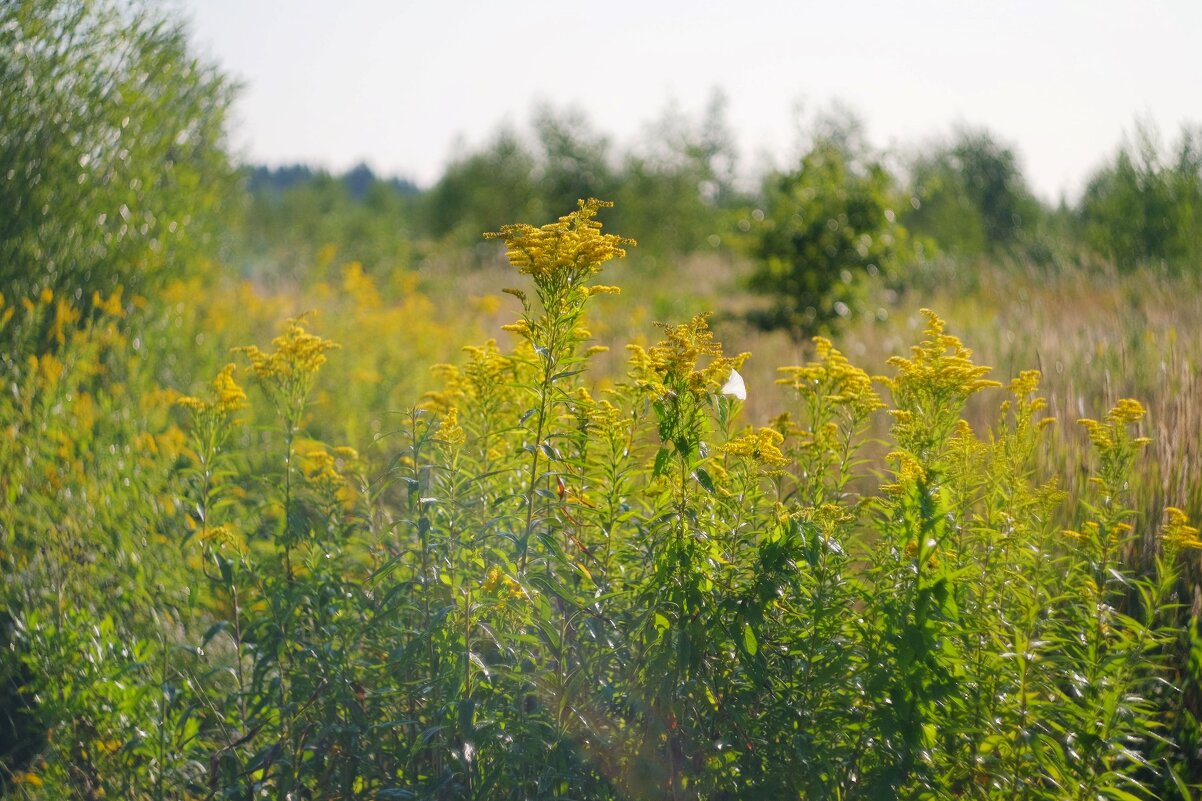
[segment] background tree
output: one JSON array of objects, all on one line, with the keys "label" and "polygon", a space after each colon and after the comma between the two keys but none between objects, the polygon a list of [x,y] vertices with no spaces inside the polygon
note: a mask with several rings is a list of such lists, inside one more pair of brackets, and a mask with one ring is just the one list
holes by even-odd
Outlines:
[{"label": "background tree", "polygon": [[1028,187],[1013,149],[999,142],[986,130],[962,128],[955,132],[950,141],[918,154],[910,164],[912,196],[917,201],[903,217],[904,224],[916,236],[927,236],[947,251],[964,256],[999,255],[1019,244],[1042,216],[1040,206]]},{"label": "background tree", "polygon": [[573,208],[579,199],[608,198],[615,192],[616,177],[610,163],[610,143],[607,137],[595,132],[585,112],[576,108],[560,112],[549,106],[543,106],[534,113],[532,126],[537,146],[536,186],[541,206],[540,218],[556,217],[565,209]]},{"label": "background tree", "polygon": [[263,279],[329,278],[330,268],[338,269],[349,262],[360,262],[368,270],[379,274],[410,267],[419,201],[417,186],[402,179],[378,177],[362,163],[339,177],[298,165],[271,170],[261,167],[248,171],[249,200],[233,253],[244,274]]},{"label": "background tree", "polygon": [[452,161],[437,184],[432,188],[426,201],[426,228],[437,238],[449,237],[461,244],[479,243],[480,231],[497,229],[508,221],[537,219],[540,209],[538,189],[535,174],[538,163],[533,152],[513,130],[505,128],[498,131],[484,148],[477,152],[465,152]]},{"label": "background tree", "polygon": [[880,161],[858,139],[855,128],[840,124],[829,130],[819,129],[819,134],[795,170],[770,174],[764,183],[762,216],[750,230],[750,254],[759,262],[749,280],[751,290],[771,297],[770,306],[753,314],[753,321],[767,328],[785,328],[800,338],[826,329],[853,311],[867,279],[895,272],[908,238],[905,229],[895,220],[893,178]]},{"label": "background tree", "polygon": [[695,119],[675,108],[668,108],[658,121],[649,126],[640,145],[626,155],[616,196],[615,225],[632,234],[640,243],[640,255],[668,257],[712,246],[712,235],[721,236],[723,211],[738,200],[734,180],[737,158],[733,135],[726,116],[727,103],[723,95],[715,92],[701,117]]},{"label": "background tree", "polygon": [[1184,128],[1173,154],[1166,153],[1155,130],[1146,125],[1137,125],[1134,141],[1122,145],[1111,163],[1099,170],[1089,181],[1081,202],[1080,213],[1084,238],[1089,246],[1124,270],[1130,270],[1142,263],[1178,269],[1186,267],[1195,269],[1202,256],[1202,128]]}]

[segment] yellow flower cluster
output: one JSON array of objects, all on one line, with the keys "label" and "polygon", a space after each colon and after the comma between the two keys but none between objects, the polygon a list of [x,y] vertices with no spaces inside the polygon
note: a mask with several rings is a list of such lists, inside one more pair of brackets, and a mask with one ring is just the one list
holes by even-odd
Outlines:
[{"label": "yellow flower cluster", "polygon": [[459,410],[455,407],[450,407],[445,413],[439,426],[437,434],[439,442],[452,449],[462,447],[466,441],[466,434],[458,422]]},{"label": "yellow flower cluster", "polygon": [[120,317],[124,316],[124,308],[122,302],[123,286],[118,286],[114,292],[106,299],[102,298],[99,292],[93,292],[92,301],[93,308],[114,317]]},{"label": "yellow flower cluster", "polygon": [[[815,507],[805,507],[797,513],[797,517],[804,521],[814,523],[825,536],[832,536],[840,526],[855,521],[856,515],[848,508],[836,503],[825,503]],[[781,516],[779,510],[777,516],[779,521]]]},{"label": "yellow flower cluster", "polygon": [[53,386],[63,375],[65,368],[64,364],[51,353],[45,353],[40,356],[30,355],[26,361],[31,374],[40,374],[47,386]]},{"label": "yellow flower cluster", "polygon": [[361,468],[360,456],[355,449],[347,446],[331,448],[318,441],[305,439],[297,442],[296,451],[301,472],[310,483],[329,499],[336,500],[349,509],[356,497],[351,481]]},{"label": "yellow flower cluster", "polygon": [[488,572],[480,588],[487,593],[496,593],[501,597],[508,597],[520,601],[524,596],[521,586],[497,567],[493,566]]},{"label": "yellow flower cluster", "polygon": [[[1016,397],[1022,398],[1037,392],[1042,376],[1039,370],[1027,370],[1020,372],[1018,376],[1011,381],[1009,388],[1010,392]],[[1037,411],[1046,407],[1046,399],[1039,398],[1034,401],[1032,410]]]},{"label": "yellow flower cluster", "polygon": [[338,344],[306,332],[302,324],[303,317],[290,320],[284,334],[273,339],[274,351],[267,353],[253,345],[240,347],[235,350],[246,355],[256,376],[266,382],[282,383],[310,376],[315,373],[326,361],[325,352],[339,348]]},{"label": "yellow flower cluster", "polygon": [[717,393],[730,376],[732,370],[737,370],[750,354],[744,353],[731,358],[723,355],[721,344],[714,341],[712,332],[709,328],[706,314],[698,314],[688,323],[665,327],[666,338],[648,350],[636,345],[628,345],[627,349],[631,352],[631,377],[639,388],[659,397],[687,392],[698,400]]},{"label": "yellow flower cluster", "polygon": [[205,400],[191,396],[180,396],[175,401],[178,405],[191,410],[198,415],[213,413],[224,415],[248,407],[248,400],[245,391],[236,382],[233,375],[237,366],[231,363],[226,365],[210,383],[210,400]]},{"label": "yellow flower cluster", "polygon": [[361,263],[353,262],[343,268],[342,290],[354,300],[356,304],[365,309],[375,309],[381,305],[381,296],[373,280],[365,271]]},{"label": "yellow flower cluster", "polygon": [[200,534],[201,544],[213,546],[223,549],[229,547],[241,553],[245,554],[247,550],[247,543],[230,524],[222,524],[209,527]]},{"label": "yellow flower cluster", "polygon": [[577,211],[559,218],[557,222],[538,227],[527,224],[504,225],[499,232],[486,233],[485,238],[505,240],[508,260],[522,273],[531,276],[537,284],[543,285],[562,282],[573,286],[583,279],[600,271],[601,265],[612,259],[624,257],[626,253],[623,246],[633,246],[635,241],[614,235],[601,233],[602,224],[594,219],[599,209],[612,206],[612,203],[591,199],[579,201]]},{"label": "yellow flower cluster", "polygon": [[[1102,452],[1110,451],[1126,440],[1126,426],[1139,422],[1147,414],[1142,404],[1133,399],[1121,399],[1107,414],[1104,422],[1086,418],[1079,419],[1077,422],[1086,429],[1093,444]],[[1130,441],[1137,446],[1144,446],[1150,442],[1149,438],[1141,437]]]},{"label": "yellow flower cluster", "polygon": [[895,377],[877,379],[889,387],[895,407],[890,413],[894,416],[893,433],[897,444],[925,461],[934,457],[954,428],[966,400],[973,394],[987,388],[1002,386],[999,382],[982,378],[992,368],[973,364],[971,350],[965,347],[958,338],[944,333],[944,322],[932,311],[923,309],[922,313],[927,320],[926,339],[919,345],[912,347],[912,358],[893,357],[887,362],[898,369]]},{"label": "yellow flower cluster", "polygon": [[825,337],[814,337],[818,360],[807,365],[777,368],[784,376],[775,383],[792,387],[805,396],[812,396],[819,400],[846,408],[853,420],[861,420],[873,411],[886,406],[872,387],[872,380],[867,373],[853,365]]},{"label": "yellow flower cluster", "polygon": [[1081,530],[1063,530],[1064,537],[1077,542],[1088,543],[1094,543],[1108,547],[1115,547],[1131,536],[1135,530],[1130,524],[1121,522],[1114,523],[1105,529],[1098,521],[1088,520],[1082,523]]},{"label": "yellow flower cluster", "polygon": [[581,387],[576,390],[575,397],[575,407],[579,430],[591,434],[599,433],[603,436],[609,436],[617,433],[620,429],[619,425],[623,418],[621,410],[609,401],[604,399],[598,401],[594,399],[587,388]]},{"label": "yellow flower cluster", "polygon": [[898,465],[895,475],[896,481],[892,483],[881,484],[881,490],[891,494],[897,494],[903,492],[907,487],[927,478],[927,473],[923,466],[911,453],[904,451],[894,451],[887,455],[888,460],[896,460]]},{"label": "yellow flower cluster", "polygon": [[1006,400],[1002,402],[1000,409],[1003,418],[1012,411],[1020,428],[1026,430],[1032,423],[1036,432],[1056,423],[1054,417],[1045,417],[1035,420],[1035,416],[1047,408],[1047,399],[1036,395],[1043,375],[1039,370],[1026,370],[1010,381],[1009,390],[1015,400]]},{"label": "yellow flower cluster", "polygon": [[1182,550],[1202,550],[1202,542],[1199,538],[1199,528],[1190,526],[1188,516],[1180,509],[1168,506],[1165,510],[1165,519],[1161,532],[1161,537],[1166,549],[1174,554]]},{"label": "yellow flower cluster", "polygon": [[925,333],[928,338],[919,345],[912,346],[912,359],[896,356],[889,359],[887,363],[899,369],[897,377],[882,380],[890,389],[898,406],[907,406],[910,399],[926,397],[947,404],[958,406],[964,399],[983,389],[1002,386],[999,382],[982,378],[992,368],[972,363],[972,351],[964,346],[957,337],[944,333],[945,322],[929,309],[922,309],[921,313],[927,321]]},{"label": "yellow flower cluster", "polygon": [[56,302],[54,319],[51,329],[52,335],[59,345],[63,345],[70,330],[81,317],[81,312],[67,301],[61,298]]},{"label": "yellow flower cluster", "polygon": [[723,450],[726,454],[751,459],[770,469],[777,469],[789,465],[789,459],[779,450],[784,438],[780,432],[772,428],[761,428],[747,431],[732,439],[723,446]]},{"label": "yellow flower cluster", "polygon": [[463,350],[468,355],[467,362],[461,367],[449,364],[437,364],[430,370],[443,381],[443,389],[426,393],[422,406],[445,416],[452,409],[457,408],[465,401],[479,401],[487,398],[500,399],[515,382],[516,361],[501,352],[495,340],[490,339],[483,346],[466,346]]}]

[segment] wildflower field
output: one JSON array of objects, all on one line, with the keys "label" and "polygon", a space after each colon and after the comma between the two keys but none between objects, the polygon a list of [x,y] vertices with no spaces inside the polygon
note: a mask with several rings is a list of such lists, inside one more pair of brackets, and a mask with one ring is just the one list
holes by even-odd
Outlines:
[{"label": "wildflower field", "polygon": [[[0,155],[39,180],[0,184],[0,375],[0,796],[17,799],[1111,799],[1196,799],[1202,791],[1202,475],[1202,281],[1200,272],[1145,258],[1130,266],[1054,233],[1056,219],[1016,250],[968,252],[921,243],[894,220],[896,186],[869,170],[856,206],[884,228],[831,240],[854,216],[823,208],[819,249],[782,209],[839,155],[816,148],[815,166],[700,220],[706,246],[679,250],[643,219],[639,243],[622,235],[623,206],[586,198],[534,218],[500,220],[465,243],[459,219],[438,235],[396,234],[417,212],[384,194],[339,206],[244,192],[208,124],[221,128],[222,82],[186,57],[182,31],[132,26],[146,34],[121,58],[67,66],[81,76],[168,62],[194,83],[148,84],[127,109],[69,101],[87,82],[37,81],[51,93],[1,117]],[[15,37],[0,79],[42,68],[44,23],[67,24],[51,0],[0,10],[0,36]],[[765,308],[751,287],[782,279],[804,303]],[[850,266],[818,279],[785,273],[820,256],[834,252]],[[30,121],[52,115],[97,136],[58,139]],[[99,13],[74,35],[133,22]]]}]

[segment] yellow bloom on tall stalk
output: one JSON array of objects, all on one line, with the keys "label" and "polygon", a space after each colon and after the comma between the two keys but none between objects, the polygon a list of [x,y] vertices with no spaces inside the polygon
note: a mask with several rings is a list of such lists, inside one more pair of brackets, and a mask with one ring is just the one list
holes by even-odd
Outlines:
[{"label": "yellow bloom on tall stalk", "polygon": [[[234,426],[239,425],[242,421],[231,418],[234,413],[249,406],[247,395],[234,379],[236,365],[228,364],[211,380],[207,399],[193,396],[179,396],[173,400],[175,404],[189,410],[192,420],[191,442],[194,455],[207,474],[224,445]],[[164,436],[160,444],[166,452],[179,452],[183,444],[177,440],[181,436],[176,428],[173,437]],[[208,502],[211,486],[205,477],[204,504]],[[203,520],[207,531],[208,521],[207,515]]]},{"label": "yellow bloom on tall stalk", "polygon": [[705,413],[712,399],[720,396],[733,371],[737,371],[750,354],[744,353],[732,357],[723,355],[722,345],[714,340],[705,314],[699,314],[688,323],[664,327],[666,338],[647,350],[634,344],[626,346],[631,353],[629,374],[636,388],[651,396],[658,421],[661,441],[674,447],[678,455],[687,460],[699,452],[702,437],[706,426]]},{"label": "yellow bloom on tall stalk", "polygon": [[898,369],[895,377],[879,379],[890,389],[895,408],[893,432],[898,444],[924,461],[946,441],[957,423],[964,404],[970,396],[986,388],[1001,387],[1001,383],[983,378],[992,368],[972,362],[972,353],[957,337],[944,333],[944,321],[927,308],[920,311],[927,320],[926,340],[912,348],[912,358],[896,356],[889,359],[888,363]]},{"label": "yellow bloom on tall stalk", "polygon": [[726,454],[745,458],[758,464],[769,471],[777,470],[789,464],[789,460],[779,448],[785,439],[780,432],[772,428],[759,428],[742,433],[725,444],[722,449]]},{"label": "yellow bloom on tall stalk", "polygon": [[1165,518],[1161,531],[1161,538],[1167,557],[1174,558],[1181,550],[1202,550],[1202,540],[1199,540],[1199,529],[1189,525],[1188,516],[1180,509],[1173,507],[1165,507]]},{"label": "yellow bloom on tall stalk", "polygon": [[663,326],[666,338],[648,349],[635,345],[628,345],[631,366],[630,375],[637,387],[659,397],[671,394],[686,393],[699,400],[718,394],[733,372],[741,367],[750,354],[743,353],[733,357],[724,356],[721,344],[714,341],[707,314],[698,314],[687,323],[673,326]]},{"label": "yellow bloom on tall stalk", "polygon": [[944,333],[945,322],[934,312],[925,308],[920,312],[927,320],[926,334],[928,339],[912,348],[913,359],[896,356],[889,359],[887,363],[899,369],[896,377],[885,381],[900,407],[908,400],[927,396],[952,402],[958,406],[964,399],[983,389],[1002,386],[999,382],[982,378],[993,368],[972,363],[972,350],[965,347],[957,337]]},{"label": "yellow bloom on tall stalk", "polygon": [[1103,452],[1113,449],[1126,440],[1139,448],[1151,442],[1148,438],[1141,437],[1132,439],[1126,437],[1127,426],[1137,423],[1145,416],[1146,411],[1140,402],[1128,398],[1122,399],[1107,413],[1104,423],[1088,418],[1078,419],[1078,424],[1085,428],[1093,445]]},{"label": "yellow bloom on tall stalk", "polygon": [[592,199],[579,201],[577,211],[559,218],[557,222],[538,227],[522,223],[503,226],[499,232],[486,233],[485,238],[505,240],[507,258],[520,272],[531,277],[540,290],[577,285],[586,278],[599,272],[603,263],[626,256],[625,246],[634,246],[634,240],[601,233],[602,224],[594,219],[599,209],[612,207],[613,203]]},{"label": "yellow bloom on tall stalk", "polygon": [[823,337],[815,337],[813,341],[816,347],[818,360],[803,366],[780,367],[777,371],[785,375],[775,383],[795,388],[810,404],[812,411],[816,411],[815,407],[835,406],[844,408],[849,418],[854,421],[861,421],[874,411],[885,406],[872,386],[872,379],[867,373],[851,364],[841,352],[834,347],[830,340]]},{"label": "yellow bloom on tall stalk", "polygon": [[340,348],[338,344],[307,332],[302,324],[306,320],[304,316],[289,321],[284,333],[273,339],[274,351],[266,352],[254,345],[239,347],[234,350],[247,356],[251,369],[279,412],[289,423],[289,427],[296,427],[319,368],[326,362],[326,352]]},{"label": "yellow bloom on tall stalk", "polygon": [[307,332],[303,326],[304,316],[289,321],[285,332],[271,341],[276,350],[268,353],[253,345],[240,347],[235,350],[245,354],[251,362],[251,368],[260,380],[279,382],[304,377],[316,372],[326,361],[325,352],[341,347],[338,344]]},{"label": "yellow bloom on tall stalk", "polygon": [[1137,400],[1127,398],[1119,400],[1102,421],[1086,418],[1076,421],[1086,430],[1099,459],[1098,473],[1089,480],[1104,489],[1108,504],[1113,504],[1116,495],[1126,490],[1137,454],[1152,441],[1143,436],[1133,437],[1130,428],[1140,422],[1146,414],[1144,407]]},{"label": "yellow bloom on tall stalk", "polygon": [[226,365],[210,383],[210,399],[206,400],[191,396],[181,396],[176,400],[176,404],[189,409],[198,415],[212,413],[224,416],[247,407],[248,403],[247,395],[242,387],[238,385],[233,376],[237,366],[231,363]]}]

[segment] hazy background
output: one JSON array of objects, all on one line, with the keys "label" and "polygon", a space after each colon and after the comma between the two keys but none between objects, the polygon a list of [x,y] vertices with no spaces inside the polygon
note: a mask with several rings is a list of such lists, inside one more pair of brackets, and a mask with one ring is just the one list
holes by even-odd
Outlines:
[{"label": "hazy background", "polygon": [[1195,38],[1202,29],[1202,4],[1188,0],[1165,2],[1055,2],[759,3],[752,12],[725,2],[613,2],[597,5],[532,2],[516,4],[298,0],[287,5],[259,0],[179,0],[178,7],[191,22],[195,44],[245,85],[235,107],[234,144],[244,160],[269,164],[303,162],[341,171],[364,159],[377,172],[402,175],[425,187],[436,181],[458,146],[472,147],[505,120],[519,126],[537,103],[582,107],[598,129],[622,143],[638,136],[670,103],[696,114],[716,89],[726,94],[746,176],[792,155],[799,112],[842,100],[865,121],[870,140],[879,147],[909,147],[958,123],[986,128],[1017,149],[1033,190],[1046,201],[1076,198],[1088,174],[1112,154],[1137,119],[1152,123],[1167,136],[1202,117],[1202,53]]}]

